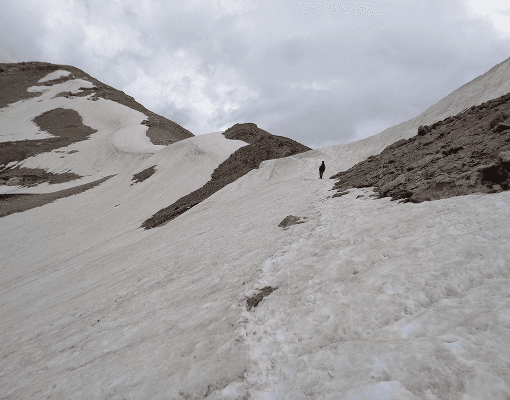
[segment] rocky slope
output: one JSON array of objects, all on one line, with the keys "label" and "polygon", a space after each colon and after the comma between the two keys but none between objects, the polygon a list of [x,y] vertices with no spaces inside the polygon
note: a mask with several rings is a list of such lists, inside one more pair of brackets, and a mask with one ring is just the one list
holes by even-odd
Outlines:
[{"label": "rocky slope", "polygon": [[369,157],[346,171],[335,174],[330,179],[336,179],[337,196],[344,194],[351,188],[375,187],[381,197],[390,197],[408,202],[419,202],[475,193],[496,193],[510,189],[510,93],[495,99],[491,100],[428,126],[419,127],[417,135],[408,139],[402,139],[385,148],[379,155]]}]

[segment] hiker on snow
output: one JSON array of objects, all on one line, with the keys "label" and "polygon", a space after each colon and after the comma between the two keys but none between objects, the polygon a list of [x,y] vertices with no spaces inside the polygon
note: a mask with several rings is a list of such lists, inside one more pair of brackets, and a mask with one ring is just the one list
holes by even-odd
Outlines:
[{"label": "hiker on snow", "polygon": [[325,165],[324,161],[322,161],[322,163],[319,168],[319,171],[320,179],[323,179],[323,174],[326,168]]}]

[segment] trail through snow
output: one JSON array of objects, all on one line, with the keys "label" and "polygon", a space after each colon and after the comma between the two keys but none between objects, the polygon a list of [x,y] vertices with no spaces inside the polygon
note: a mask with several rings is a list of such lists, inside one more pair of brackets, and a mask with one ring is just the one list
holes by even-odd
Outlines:
[{"label": "trail through snow", "polygon": [[[212,399],[460,399],[507,399],[510,394],[510,226],[510,193],[466,196],[418,204],[402,204],[372,197],[371,189],[357,189],[339,198],[330,197],[332,181],[316,179],[320,159],[292,157],[268,161],[162,227],[148,231],[138,229],[140,222],[170,197],[183,196],[169,190],[181,181],[185,193],[188,183],[178,180],[188,165],[197,165],[196,184],[206,179],[215,166],[242,144],[213,135],[181,141],[145,162],[144,169],[157,160],[157,173],[142,183],[130,186],[131,174],[122,174],[87,192],[24,213],[3,218],[0,227],[3,280],[0,286],[2,357],[0,384],[6,396],[25,399],[43,395],[58,398],[99,398]],[[246,298],[265,286],[279,287],[250,312],[246,310]],[[211,141],[231,146],[224,154],[210,155],[210,165],[198,165]],[[277,225],[289,214],[307,218],[307,222],[284,230]]]},{"label": "trail through snow", "polygon": [[[265,261],[255,288],[279,287],[253,311],[244,311],[239,334],[249,346],[252,363],[246,378],[246,389],[253,399],[391,399],[504,398],[510,393],[509,365],[510,353],[510,258],[509,231],[504,221],[510,216],[510,195],[493,196],[478,195],[421,204],[397,204],[386,199],[375,200],[370,189],[355,190],[340,199],[329,199],[325,181],[317,199],[318,223]],[[237,384],[224,390],[225,397],[242,387]],[[497,214],[490,215],[489,209],[497,209]]]}]

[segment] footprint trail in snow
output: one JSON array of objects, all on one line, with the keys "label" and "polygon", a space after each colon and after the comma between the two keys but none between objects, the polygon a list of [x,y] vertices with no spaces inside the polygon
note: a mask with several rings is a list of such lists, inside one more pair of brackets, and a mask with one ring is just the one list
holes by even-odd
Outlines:
[{"label": "footprint trail in snow", "polygon": [[[508,233],[502,220],[484,218],[476,212],[495,203],[510,217],[508,193],[492,197],[476,195],[419,204],[403,204],[375,198],[371,189],[356,189],[341,198],[331,198],[330,183],[323,181],[314,205],[317,216],[314,222],[308,222],[310,229],[296,237],[293,243],[281,249],[261,264],[259,280],[251,294],[266,286],[279,287],[255,308],[244,311],[238,332],[248,346],[252,363],[242,387],[255,399],[296,399],[337,398],[340,393],[347,398],[373,399],[378,398],[398,399],[439,398],[463,391],[476,392],[477,380],[494,379],[494,397],[510,389],[508,379],[488,378],[481,348],[499,347],[498,361],[503,368],[510,354],[510,336],[491,337],[490,330],[495,321],[503,322],[506,329],[510,328],[506,314],[509,306],[510,260],[500,238]],[[432,390],[421,383],[432,379],[440,371],[444,381]]]}]

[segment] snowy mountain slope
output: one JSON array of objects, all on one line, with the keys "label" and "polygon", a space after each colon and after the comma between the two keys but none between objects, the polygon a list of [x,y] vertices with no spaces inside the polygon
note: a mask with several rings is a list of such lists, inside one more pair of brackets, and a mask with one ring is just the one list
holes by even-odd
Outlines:
[{"label": "snowy mountain slope", "polygon": [[[0,124],[8,134],[1,136],[8,141],[28,139],[34,140],[38,139],[39,129],[31,120],[44,112],[59,108],[72,109],[78,112],[83,120],[83,124],[97,130],[88,140],[78,142],[51,152],[38,154],[20,162],[16,166],[31,168],[42,168],[54,173],[69,171],[82,175],[91,175],[99,173],[108,175],[115,173],[127,167],[131,167],[148,156],[165,147],[153,145],[144,133],[148,128],[140,123],[147,117],[139,112],[109,100],[99,99],[93,102],[89,96],[69,99],[65,97],[54,97],[59,93],[66,91],[73,93],[79,93],[81,87],[94,87],[91,83],[78,79],[68,81],[48,87],[30,87],[29,91],[42,91],[42,96],[26,100],[2,110]],[[52,137],[48,133],[43,136]]]},{"label": "snowy mountain slope", "polygon": [[[158,210],[208,182],[214,169],[245,143],[226,139],[221,132],[187,139],[167,147],[85,193],[0,219],[0,318],[0,387],[3,398],[36,398],[273,399],[507,399],[510,395],[510,319],[509,315],[510,251],[510,192],[470,195],[417,204],[401,204],[377,197],[370,188],[352,190],[346,196],[332,198],[333,181],[317,179],[317,169],[325,154],[334,154],[330,147],[264,163],[170,222],[145,232],[139,224]],[[359,158],[355,152],[340,159],[326,158],[329,175]],[[248,312],[246,300],[267,286],[278,288]],[[306,222],[283,229],[277,226],[288,214],[304,217]],[[155,173],[142,182],[134,183],[133,175],[154,167]],[[362,155],[366,153],[365,141],[350,145]]]},{"label": "snowy mountain slope", "polygon": [[[6,64],[0,63],[0,82],[2,89],[0,93],[0,109],[21,100],[38,96],[38,93],[31,93],[26,90],[32,86],[51,86],[72,79],[82,79],[94,84],[94,89],[84,89],[83,95],[94,93],[94,98],[100,98],[111,100],[147,115],[145,125],[149,127],[147,134],[153,144],[160,145],[167,145],[186,138],[195,136],[193,134],[178,124],[154,113],[135,101],[134,98],[114,88],[99,81],[76,67],[67,65],[58,65],[41,62],[24,62],[16,64]],[[63,92],[62,96],[73,97],[73,93]]]},{"label": "snowy mountain slope", "polygon": [[[81,195],[3,219],[1,240],[3,257],[2,312],[5,374],[0,379],[6,397],[18,398],[52,395],[57,398],[122,398],[300,398],[461,398],[505,398],[510,392],[507,370],[510,326],[508,322],[509,246],[509,192],[493,195],[474,195],[419,204],[404,204],[370,198],[370,190],[358,190],[337,200],[327,196],[333,183],[286,173],[294,167],[292,159],[269,161],[161,228],[148,231],[121,228],[130,214],[126,209],[114,219],[120,228],[110,228],[108,220],[97,221],[93,230],[87,221],[96,216],[88,206],[95,199],[105,200],[107,188],[100,186]],[[279,288],[254,309],[246,312],[245,299],[267,285]],[[288,214],[308,217],[308,222],[283,230],[276,225]],[[108,241],[96,228],[107,229]],[[22,243],[33,243],[28,250]]]},{"label": "snowy mountain slope", "polygon": [[510,57],[508,59],[493,67],[489,71],[460,87],[416,117],[390,128],[370,137],[354,142],[330,146],[318,149],[313,152],[301,155],[300,157],[316,157],[321,158],[335,164],[334,173],[345,170],[372,155],[378,154],[386,147],[400,139],[408,139],[416,134],[418,127],[424,125],[431,125],[436,122],[458,113],[470,107],[481,104],[487,101],[504,95],[510,92]]},{"label": "snowy mountain slope", "polygon": [[[135,167],[145,159],[165,146],[153,144],[147,135],[149,131],[155,127],[159,136],[163,130],[163,126],[155,126],[162,117],[156,116],[127,96],[87,76],[75,78],[74,74],[86,75],[72,66],[73,74],[67,70],[57,70],[50,73],[44,68],[38,70],[39,65],[27,67],[32,72],[31,79],[35,80],[38,76],[43,75],[36,84],[27,88],[14,85],[16,77],[20,71],[11,72],[12,64],[8,71],[0,74],[0,79],[8,81],[2,88],[2,96],[12,101],[18,96],[22,98],[24,90],[37,96],[13,102],[0,110],[0,142],[1,159],[11,160],[14,150],[21,155],[16,160],[0,166],[5,171],[9,170],[11,175],[14,168],[21,177],[34,171],[41,170],[51,174],[73,173],[82,176],[87,176],[89,181]],[[70,140],[71,134],[78,124],[68,126],[69,136],[65,131],[60,131],[61,137],[57,138],[50,129],[62,121],[47,121],[49,132],[46,132],[37,125],[38,116],[46,115],[53,110],[75,110],[82,119],[82,124],[96,131],[88,137],[78,137],[74,140]],[[170,124],[178,125],[167,120],[168,126],[166,144],[193,135],[180,127],[183,132],[170,130]],[[73,182],[50,189],[55,191],[79,183]],[[50,147],[35,155],[32,149],[42,148]],[[3,192],[16,190],[16,185],[4,189]],[[23,157],[24,150],[29,157]]]},{"label": "snowy mountain slope", "polygon": [[[93,190],[79,195],[66,198],[40,208],[5,217],[1,221],[2,231],[9,237],[21,221],[19,228],[24,240],[33,243],[33,249],[38,248],[36,259],[29,253],[25,254],[19,252],[19,246],[24,244],[16,239],[2,249],[3,267],[11,265],[9,260],[11,256],[15,259],[14,265],[26,256],[26,265],[33,263],[40,266],[43,259],[70,257],[81,249],[89,249],[123,234],[136,230],[146,218],[163,206],[202,186],[208,181],[213,170],[232,153],[239,148],[246,145],[243,141],[226,140],[220,132],[201,136],[179,142],[164,149],[139,167],[140,171],[150,166],[155,166],[156,173],[148,180],[138,183],[132,182],[133,172],[129,170],[119,174]],[[47,240],[56,234],[58,251],[55,255],[55,247],[49,246]],[[66,223],[58,223],[59,215],[64,218],[71,217],[74,222],[68,221],[71,226],[66,227]],[[44,228],[40,233],[32,223],[32,218],[40,222]],[[5,268],[3,278],[9,276]]]}]

